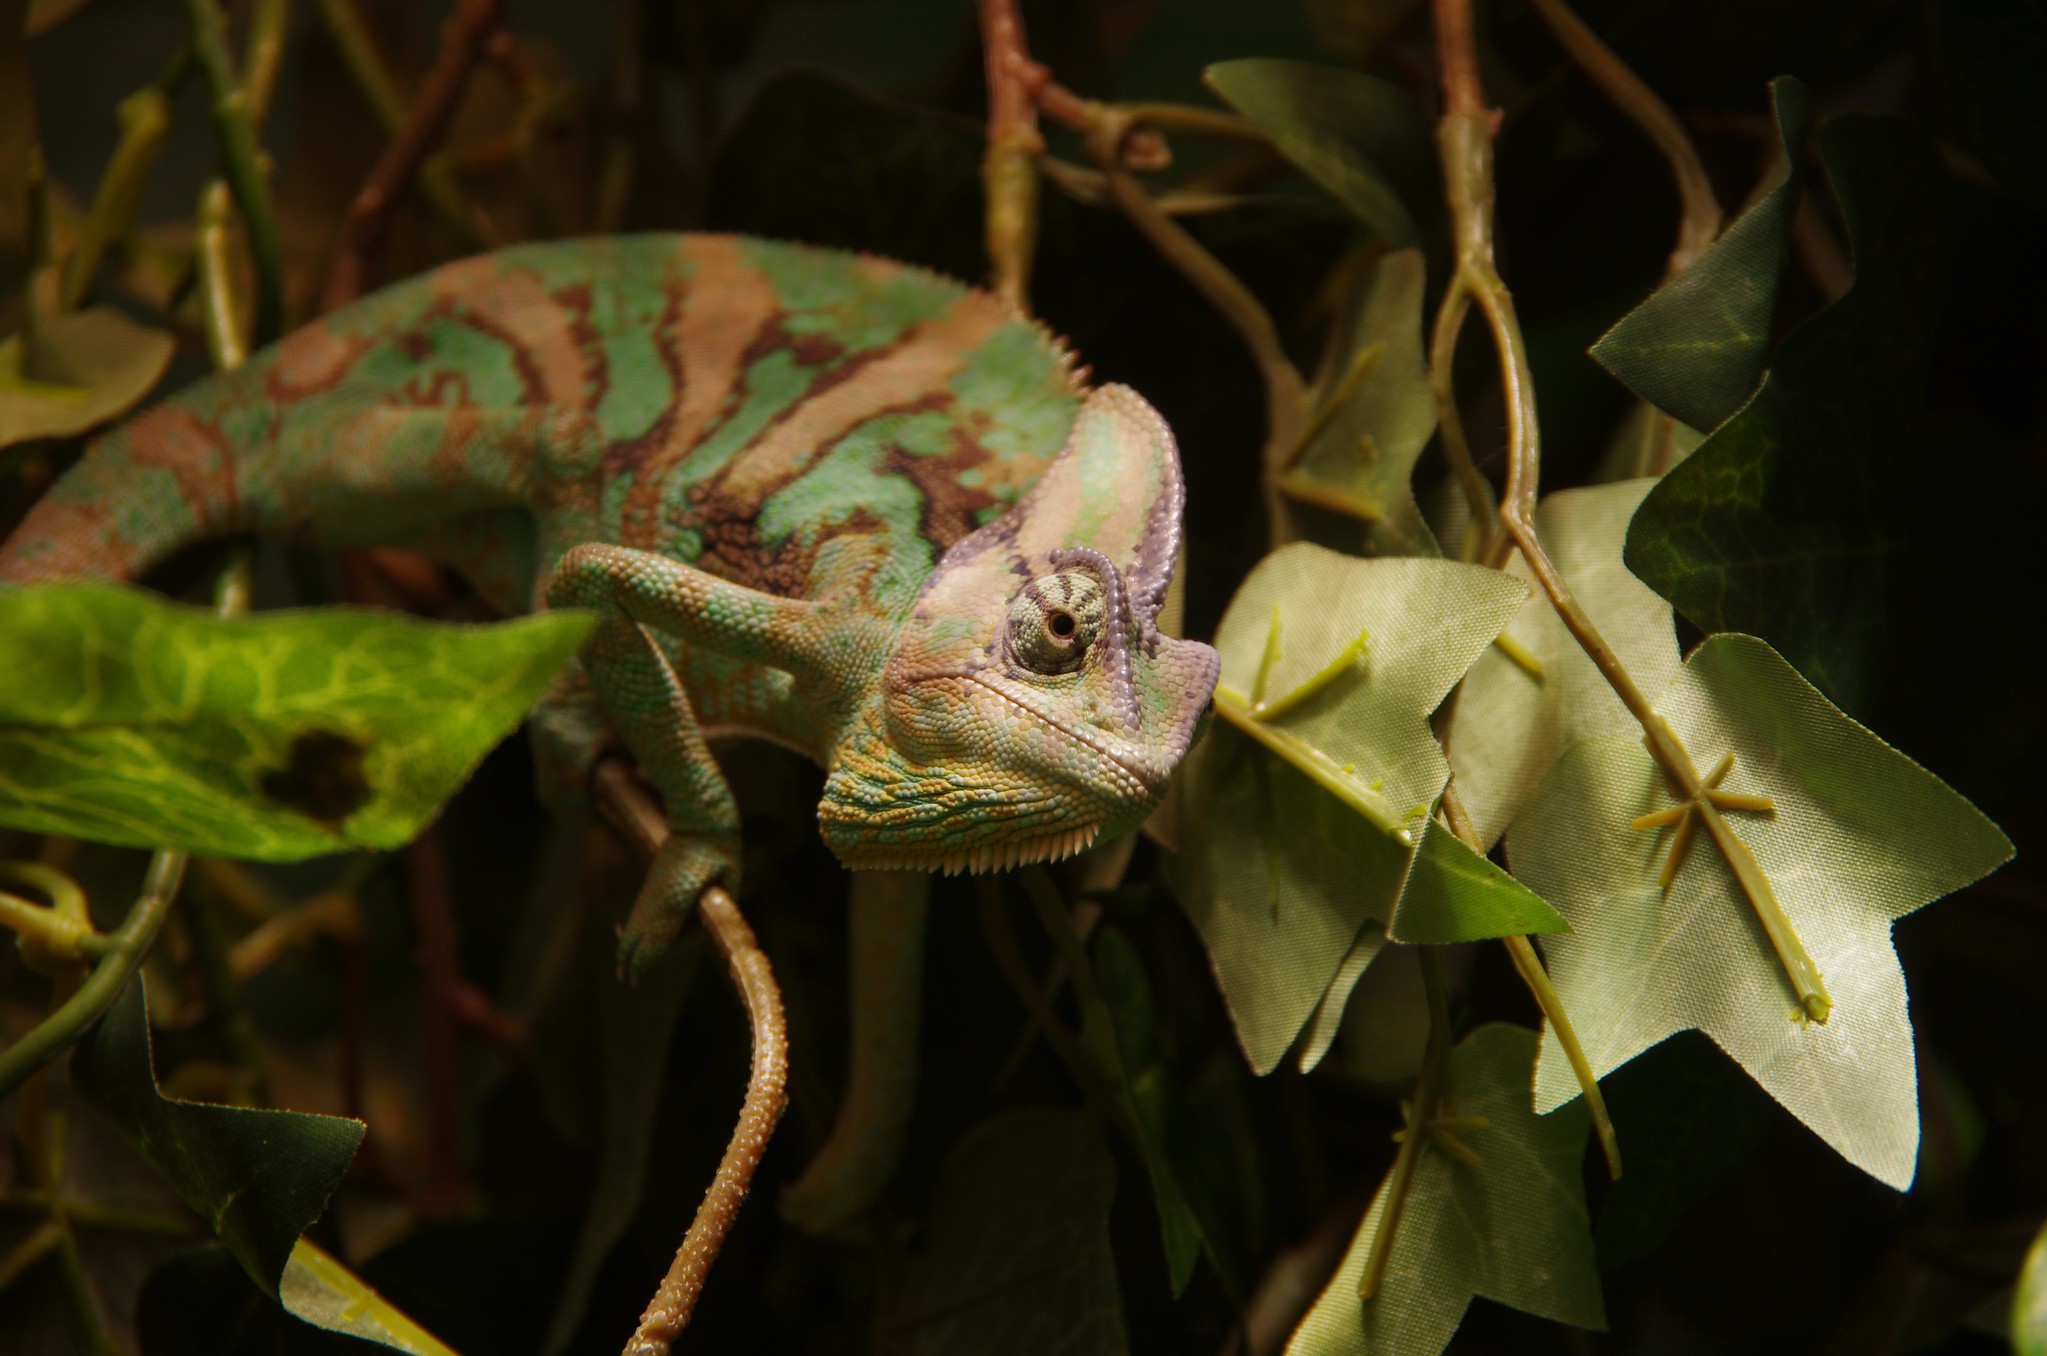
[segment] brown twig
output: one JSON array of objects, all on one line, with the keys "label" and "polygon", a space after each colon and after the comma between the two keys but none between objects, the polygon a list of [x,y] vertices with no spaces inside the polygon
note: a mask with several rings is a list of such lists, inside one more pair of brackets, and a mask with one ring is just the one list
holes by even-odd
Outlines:
[{"label": "brown twig", "polygon": [[987,147],[983,163],[986,246],[992,266],[992,288],[998,297],[1020,313],[1028,310],[1028,281],[1036,231],[1038,183],[1036,160],[1045,147],[1037,128],[1037,108],[1030,85],[1030,66],[1021,18],[1015,0],[978,0],[988,94]]},{"label": "brown twig", "polygon": [[394,203],[431,151],[438,145],[467,85],[468,77],[502,22],[502,0],[461,0],[445,25],[436,62],[406,114],[404,125],[382,154],[348,210],[339,230],[334,261],[323,296],[323,310],[331,310],[354,299],[364,291],[368,254],[380,240]]},{"label": "brown twig", "polygon": [[[696,912],[723,957],[750,1018],[752,1041],[750,1076],[742,1108],[717,1170],[668,1271],[624,1350],[627,1356],[667,1356],[671,1343],[688,1321],[708,1273],[730,1229],[787,1102],[787,1031],[781,996],[768,959],[728,891],[714,884],[700,894]],[[657,851],[669,832],[659,807],[623,757],[602,758],[591,776],[592,789],[603,809],[650,853]]]}]

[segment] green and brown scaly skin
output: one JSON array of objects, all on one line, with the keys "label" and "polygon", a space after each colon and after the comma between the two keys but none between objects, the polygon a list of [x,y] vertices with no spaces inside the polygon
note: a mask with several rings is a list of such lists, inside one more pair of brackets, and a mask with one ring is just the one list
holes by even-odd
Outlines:
[{"label": "green and brown scaly skin", "polygon": [[[621,738],[662,794],[671,831],[623,934],[622,963],[636,969],[667,944],[709,882],[736,884],[738,814],[705,739],[734,734],[767,737],[812,755],[830,771],[818,818],[829,845],[849,867],[977,870],[1064,856],[1142,820],[1192,737],[1218,671],[1210,648],[1161,636],[1154,624],[1179,549],[1182,489],[1171,433],[1139,396],[1116,386],[1086,394],[1062,348],[984,294],[898,263],[724,236],[649,236],[522,247],[460,262],[368,297],[101,438],[0,548],[0,584],[83,576],[133,578],[194,540],[247,532],[330,546],[409,546],[453,563],[501,610],[584,605],[603,615],[590,644],[533,718],[544,783],[578,787],[609,737]],[[822,1225],[876,1187],[868,1180],[805,1212]]]}]

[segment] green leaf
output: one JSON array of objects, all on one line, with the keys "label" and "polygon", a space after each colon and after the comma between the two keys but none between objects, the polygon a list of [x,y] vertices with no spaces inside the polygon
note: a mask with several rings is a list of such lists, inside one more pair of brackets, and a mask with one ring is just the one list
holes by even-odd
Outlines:
[{"label": "green leaf", "polygon": [[1737,630],[1763,636],[1835,700],[1855,709],[1885,626],[1887,598],[1899,572],[1925,568],[1928,499],[1936,469],[1975,461],[1979,449],[1965,432],[1945,426],[1929,407],[1949,268],[1946,176],[1931,137],[1902,119],[1846,114],[1827,123],[1818,136],[1854,250],[1856,282],[1846,295],[1783,340],[1762,388],[1647,497],[1629,530],[1627,566],[1706,631]]},{"label": "green leaf", "polygon": [[941,1166],[923,1244],[910,1263],[902,1291],[879,1321],[881,1345],[909,1356],[945,1356],[966,1351],[985,1356],[1116,1356],[1128,1347],[1107,1227],[1115,1184],[1114,1164],[1087,1113],[1031,1109],[1002,1114],[970,1131]]},{"label": "green leaf", "polygon": [[116,843],[263,860],[291,860],[351,849],[395,847],[409,840],[492,746],[510,731],[589,631],[590,615],[563,611],[494,625],[447,625],[367,609],[335,608],[226,619],[131,588],[97,584],[56,584],[0,592],[0,737],[0,825]]},{"label": "green leaf", "polygon": [[[1526,585],[1502,573],[1456,562],[1414,558],[1360,559],[1299,542],[1267,556],[1241,586],[1216,635],[1223,666],[1217,698],[1257,733],[1257,742],[1238,725],[1220,721],[1190,757],[1182,775],[1179,840],[1186,847],[1171,863],[1177,893],[1203,938],[1246,1057],[1259,1073],[1271,1071],[1321,1002],[1367,920],[1391,918],[1424,827],[1449,771],[1428,726],[1428,716],[1526,597]],[[1262,700],[1267,716],[1249,714]]]},{"label": "green leaf", "polygon": [[1414,465],[1435,431],[1436,413],[1423,353],[1422,310],[1427,268],[1420,250],[1408,249],[1386,255],[1359,278],[1347,297],[1327,364],[1306,398],[1311,417],[1299,452],[1278,487],[1298,504],[1335,513],[1346,521],[1340,533],[1316,532],[1325,544],[1370,555],[1441,555],[1441,551],[1422,516],[1411,487]]},{"label": "green leaf", "polygon": [[1265,133],[1280,152],[1339,199],[1392,247],[1415,245],[1419,233],[1395,183],[1417,190],[1425,184],[1430,142],[1409,96],[1390,83],[1350,71],[1299,61],[1260,58],[1223,62],[1208,67],[1203,78],[1223,99]]},{"label": "green leaf", "polygon": [[1490,1024],[1473,1031],[1450,1054],[1452,1096],[1443,1114],[1486,1119],[1486,1127],[1459,1134],[1483,1162],[1475,1167],[1430,1146],[1421,1152],[1381,1286],[1371,1301],[1361,1301],[1357,1290],[1387,1194],[1383,1183],[1339,1268],[1288,1344],[1287,1356],[1434,1356],[1449,1343],[1472,1297],[1482,1297],[1559,1322],[1601,1331],[1606,1327],[1580,1167],[1590,1122],[1581,1105],[1538,1118],[1530,1109],[1525,1091],[1536,1048],[1535,1032],[1505,1024]]},{"label": "green leaf", "polygon": [[1488,859],[1472,850],[1439,820],[1431,819],[1416,849],[1409,875],[1387,927],[1390,939],[1405,944],[1443,944],[1564,931],[1568,929],[1562,917],[1541,898]]},{"label": "green leaf", "polygon": [[279,1286],[279,1297],[285,1308],[297,1318],[326,1330],[374,1342],[412,1356],[456,1356],[449,1349],[332,1256],[303,1238],[293,1248]]},{"label": "green leaf", "polygon": [[162,1097],[155,1078],[145,988],[139,976],[76,1048],[70,1065],[74,1086],[108,1118],[135,1149],[209,1225],[259,1287],[274,1295],[300,1235],[322,1212],[366,1133],[363,1123],[351,1119],[286,1111],[217,1106]]},{"label": "green leaf", "polygon": [[1801,182],[1812,100],[1808,87],[1785,76],[1770,84],[1779,147],[1764,189],[1701,258],[1646,299],[1593,345],[1590,355],[1637,394],[1692,428],[1711,431],[1734,413],[1751,394],[1764,367],[1780,277]]},{"label": "green leaf", "polygon": [[166,333],[140,324],[115,308],[103,306],[48,318],[39,324],[32,349],[19,334],[0,341],[0,449],[33,439],[63,437],[83,433],[128,411],[147,397],[168,366],[176,346]]},{"label": "green leaf", "polygon": [[[1460,796],[1485,844],[1495,843],[1558,756],[1584,738],[1638,729],[1637,723],[1559,619],[1546,596],[1538,593],[1526,602],[1505,631],[1505,640],[1539,663],[1541,674],[1533,674],[1502,647],[1489,648],[1466,676],[1450,727],[1449,755]],[[1631,574],[1620,558],[1629,521],[1656,482],[1645,478],[1547,495],[1536,512],[1537,533],[1561,576],[1643,692],[1660,692],[1680,671],[1680,656],[1670,606]],[[1509,569],[1528,578],[1527,566],[1517,552]]]},{"label": "green leaf", "polygon": [[2019,1272],[2012,1305],[2010,1337],[2016,1356],[2047,1356],[2047,1226],[2043,1228],[2029,1249]]},{"label": "green leaf", "polygon": [[1388,941],[1383,928],[1368,922],[1358,933],[1312,1013],[1299,1043],[1298,1068],[1305,1074],[1318,1067],[1341,1031],[1350,998],[1367,971],[1385,948]]},{"label": "green leaf", "polygon": [[[1786,913],[1823,975],[1834,1005],[1826,1024],[1804,1021],[1783,970],[1724,860],[1700,835],[1667,893],[1658,884],[1672,830],[1635,831],[1629,820],[1672,804],[1664,777],[1634,735],[1603,736],[1579,744],[1560,760],[1509,831],[1509,854],[1517,874],[1570,917],[1573,932],[1544,942],[1552,979],[1574,1020],[1595,1073],[1603,1075],[1676,1031],[1699,1028],[1736,1059],[1761,1086],[1851,1162],[1900,1190],[1913,1178],[1919,1134],[1914,1054],[1904,980],[1889,938],[1893,921],[1993,870],[2013,853],[2004,834],[1960,795],[1834,707],[1763,641],[1725,634],[1702,643],[1656,704],[1703,768],[1734,754],[1727,790],[1770,796],[1774,814],[1727,813],[1767,874]],[[1535,1085],[1536,1107],[1547,1111],[1578,1095],[1578,1086],[1553,1035],[1546,1039]]]}]

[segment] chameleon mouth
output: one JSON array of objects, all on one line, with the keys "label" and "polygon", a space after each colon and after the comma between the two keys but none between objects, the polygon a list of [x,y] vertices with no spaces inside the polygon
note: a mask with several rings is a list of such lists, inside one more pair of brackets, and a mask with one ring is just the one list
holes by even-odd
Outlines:
[{"label": "chameleon mouth", "polygon": [[1013,840],[993,840],[958,848],[933,850],[910,847],[879,847],[871,850],[839,853],[842,864],[854,869],[937,871],[947,875],[988,873],[1036,863],[1051,863],[1071,857],[1090,847],[1101,830],[1100,823],[1084,825],[1051,834]]}]

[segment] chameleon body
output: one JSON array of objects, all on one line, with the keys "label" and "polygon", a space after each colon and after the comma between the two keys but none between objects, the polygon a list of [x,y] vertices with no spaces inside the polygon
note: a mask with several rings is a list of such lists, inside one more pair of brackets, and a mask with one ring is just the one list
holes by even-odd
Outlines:
[{"label": "chameleon body", "polygon": [[334,546],[406,546],[449,562],[501,611],[583,605],[603,617],[582,655],[534,713],[542,788],[577,789],[610,740],[622,740],[662,796],[671,831],[622,934],[621,965],[638,970],[673,937],[706,884],[737,884],[738,814],[706,740],[734,734],[769,738],[807,753],[829,769],[818,821],[834,854],[853,868],[978,870],[1062,857],[1141,821],[1192,738],[1218,673],[1215,652],[1155,627],[1181,537],[1181,477],[1170,431],[1139,396],[1113,385],[1088,393],[1061,345],[984,294],[916,269],[867,257],[735,237],[663,235],[520,247],[452,264],[352,304],[100,438],[0,547],[0,584],[78,577],[133,578],[195,540],[245,532]]}]

